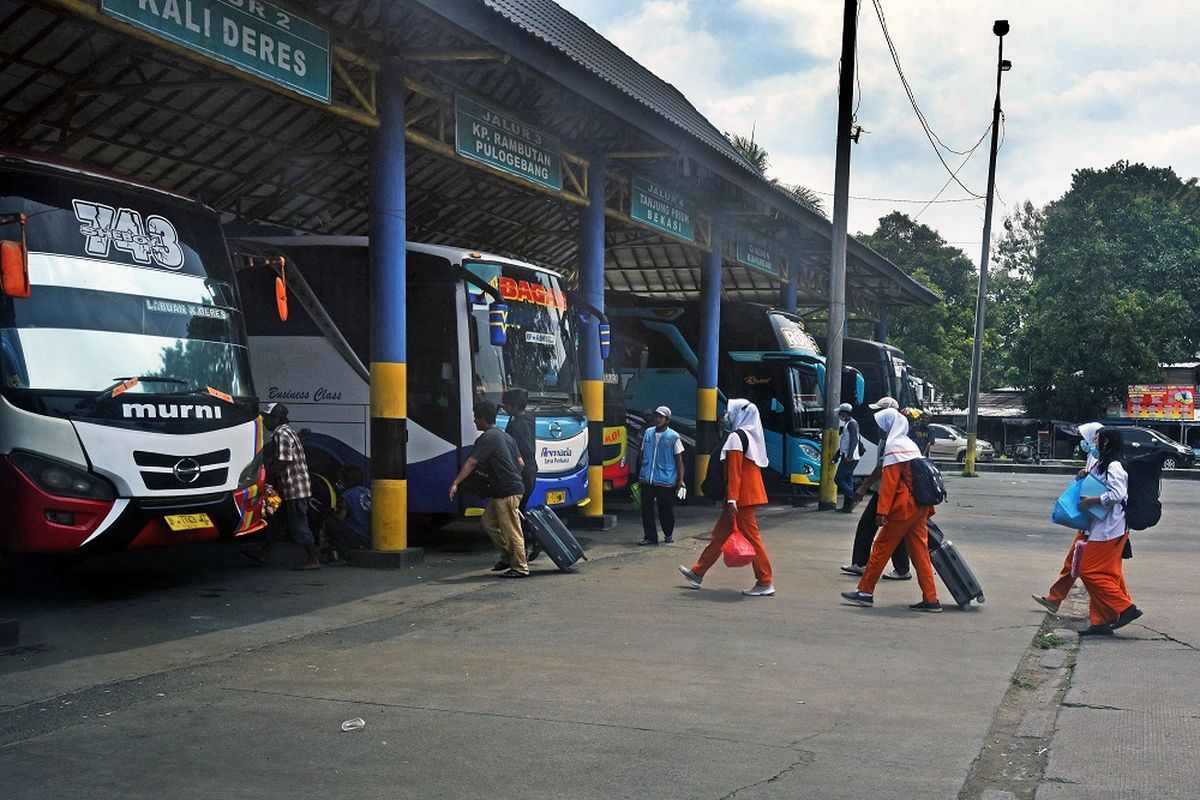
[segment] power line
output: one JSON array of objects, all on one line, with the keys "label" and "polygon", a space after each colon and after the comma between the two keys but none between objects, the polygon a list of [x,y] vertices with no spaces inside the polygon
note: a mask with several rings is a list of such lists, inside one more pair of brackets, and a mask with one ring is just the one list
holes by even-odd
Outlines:
[{"label": "power line", "polygon": [[[940,200],[936,198],[932,200],[922,199],[905,199],[863,196],[858,196],[850,195],[849,199],[864,201],[919,204],[927,204],[932,203],[945,204],[954,203],[977,202],[977,198],[968,198],[948,199]],[[811,190],[813,194],[832,197],[834,193]]]},{"label": "power line", "polygon": [[933,132],[918,105],[914,94],[901,66],[898,54],[887,27],[886,20],[879,0],[872,0],[884,34],[891,56],[908,98],[921,125],[937,157],[953,181],[958,184],[961,188],[976,199],[984,199],[984,196],[970,189],[957,178],[956,170],[952,170],[943,157],[938,146],[958,155],[965,155],[969,158],[976,148],[962,152],[956,151],[942,143],[939,137]]}]

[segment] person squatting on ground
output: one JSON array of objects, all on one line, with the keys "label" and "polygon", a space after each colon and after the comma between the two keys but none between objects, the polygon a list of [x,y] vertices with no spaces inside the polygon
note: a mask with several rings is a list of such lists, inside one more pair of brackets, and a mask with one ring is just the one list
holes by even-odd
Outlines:
[{"label": "person squatting on ground", "polygon": [[[308,520],[308,514],[311,502],[311,483],[305,455],[299,436],[288,424],[288,409],[281,403],[271,403],[264,408],[263,424],[271,434],[271,445],[264,461],[268,479],[281,497],[288,536],[303,547],[305,555],[304,560],[295,566],[295,570],[316,570],[321,568],[315,539]],[[266,541],[243,548],[241,553],[259,565],[266,565],[271,550],[278,538],[273,525],[268,529]]]},{"label": "person squatting on ground", "polygon": [[520,505],[521,510],[525,509],[536,484],[538,469],[536,458],[536,417],[527,413],[528,392],[520,387],[506,391],[502,396],[502,407],[511,416],[504,430],[516,443],[520,456],[524,463],[522,469],[522,479],[524,490]]},{"label": "person squatting on ground", "polygon": [[[1057,579],[1045,596],[1033,595],[1033,600],[1051,613],[1057,613],[1062,602],[1075,584],[1076,578],[1071,574],[1075,544],[1086,540],[1086,531],[1078,531],[1068,548],[1062,569]],[[1086,465],[1077,473],[1077,479],[1083,479],[1097,462],[1099,453],[1096,436],[1103,426],[1096,421],[1078,426],[1078,430],[1082,438],[1079,447],[1086,455]]]},{"label": "person squatting on ground", "polygon": [[[757,407],[746,399],[734,399],[729,402],[726,420],[729,431],[720,455],[726,474],[726,504],[712,531],[709,542],[691,569],[679,564],[678,570],[691,588],[700,589],[705,574],[721,555],[722,548],[732,532],[735,518],[738,529],[752,545],[755,554],[752,565],[756,580],[755,585],[741,593],[748,596],[768,596],[774,594],[772,568],[756,519],[755,507],[767,503],[767,496],[760,471],[769,464],[766,452],[764,435]],[[744,453],[738,429],[747,435],[747,447]],[[708,469],[721,468],[711,463]]]},{"label": "person squatting on ground", "polygon": [[677,491],[684,486],[683,458],[684,445],[679,434],[668,426],[671,414],[670,407],[660,405],[654,412],[652,418],[653,425],[644,431],[640,451],[640,466],[638,476],[641,492],[643,535],[640,545],[658,545],[655,506],[663,533],[663,542],[672,543],[675,524],[674,505]]},{"label": "person squatting on ground", "polygon": [[1133,603],[1128,592],[1122,570],[1122,558],[1129,536],[1124,505],[1128,498],[1128,475],[1120,460],[1124,437],[1119,429],[1105,427],[1096,432],[1096,462],[1090,469],[1090,473],[1108,488],[1099,496],[1082,496],[1079,504],[1081,512],[1097,506],[1108,510],[1103,518],[1093,519],[1086,534],[1078,574],[1089,594],[1089,627],[1079,632],[1081,636],[1109,635],[1143,615]]},{"label": "person squatting on ground", "polygon": [[916,504],[912,489],[912,461],[921,457],[921,450],[908,436],[908,420],[897,409],[885,408],[876,413],[875,420],[885,438],[876,524],[881,528],[875,540],[863,574],[856,590],[841,593],[842,597],[853,604],[870,607],[874,600],[873,592],[885,565],[899,541],[906,540],[922,593],[922,601],[908,607],[916,611],[941,612],[941,606],[937,597],[933,571],[927,544],[927,521],[935,509]]},{"label": "person squatting on ground", "polygon": [[480,522],[485,531],[502,554],[493,569],[505,578],[526,578],[529,574],[524,539],[521,526],[520,505],[525,489],[522,477],[523,462],[515,442],[507,433],[495,427],[497,408],[495,402],[481,401],[474,405],[474,423],[481,433],[475,442],[471,454],[449,488],[449,498],[453,501],[461,483],[478,468],[487,475],[489,498]]},{"label": "person squatting on ground", "polygon": [[329,509],[323,522],[320,537],[324,562],[347,558],[351,550],[368,549],[371,545],[370,523],[371,501],[371,490],[364,479],[361,468],[349,464],[341,469],[336,483],[337,504]]},{"label": "person squatting on ground", "polygon": [[[857,526],[852,548],[851,564],[840,566],[841,572],[861,576],[864,572],[878,528],[876,522],[878,503],[877,489],[864,509]],[[924,456],[928,456],[930,440],[928,425],[921,410],[908,408],[899,410],[909,421],[909,436]],[[882,575],[886,580],[908,580],[912,578],[907,546],[902,539],[891,556],[893,570]],[[877,458],[875,468],[856,490],[854,498],[857,505],[880,480],[882,472],[882,458]],[[885,396],[868,407],[877,411],[884,408],[899,409],[899,404],[895,399]],[[879,453],[882,453],[883,438],[881,438]]]},{"label": "person squatting on ground", "polygon": [[851,513],[856,503],[853,476],[860,459],[859,450],[860,446],[859,425],[852,415],[853,407],[848,403],[841,403],[838,408],[838,415],[842,422],[839,449],[834,455],[834,461],[838,464],[834,482],[842,492],[844,500],[839,512]]}]

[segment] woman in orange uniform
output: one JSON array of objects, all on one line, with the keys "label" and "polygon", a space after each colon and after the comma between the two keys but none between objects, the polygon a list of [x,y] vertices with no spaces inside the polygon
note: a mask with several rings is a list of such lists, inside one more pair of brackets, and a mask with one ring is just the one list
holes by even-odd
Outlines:
[{"label": "woman in orange uniform", "polygon": [[[746,399],[733,399],[729,403],[726,419],[730,431],[720,454],[726,474],[726,504],[713,530],[709,542],[692,568],[679,565],[678,571],[692,588],[699,589],[705,574],[721,555],[722,547],[732,533],[734,518],[740,531],[752,545],[755,554],[752,564],[756,580],[755,586],[741,592],[748,596],[769,596],[775,594],[771,564],[757,524],[755,508],[768,502],[760,470],[768,466],[764,435],[757,407]],[[747,444],[744,452],[741,438],[736,434],[739,430],[746,434]]]},{"label": "woman in orange uniform", "polygon": [[886,438],[883,450],[883,468],[878,500],[876,525],[881,527],[874,541],[866,567],[856,590],[840,593],[843,598],[853,604],[869,607],[873,606],[873,592],[887,562],[900,541],[905,541],[922,591],[922,602],[908,606],[911,610],[940,613],[942,607],[937,597],[933,571],[927,544],[927,520],[934,508],[916,504],[912,491],[912,460],[922,457],[919,448],[908,436],[907,418],[895,409],[885,408],[875,413],[875,420]]}]

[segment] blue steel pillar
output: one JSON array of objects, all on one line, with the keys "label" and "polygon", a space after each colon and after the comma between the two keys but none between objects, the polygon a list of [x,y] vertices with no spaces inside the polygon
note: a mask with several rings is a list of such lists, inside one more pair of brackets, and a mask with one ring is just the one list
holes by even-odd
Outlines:
[{"label": "blue steel pillar", "polygon": [[784,310],[794,314],[797,310],[797,299],[799,272],[798,263],[790,263],[788,271],[788,278],[787,283],[781,288],[781,306]]},{"label": "blue steel pillar", "polygon": [[[372,509],[371,520],[372,549],[377,556],[391,556],[390,562],[420,558],[420,551],[407,548],[408,506],[407,502],[406,251],[405,94],[403,62],[391,57],[382,63],[378,78],[380,127],[376,130],[372,158],[370,201],[371,308],[370,420]],[[363,559],[363,563],[382,563],[390,559]],[[408,559],[395,558],[401,551],[407,551]]]},{"label": "blue steel pillar", "polygon": [[700,332],[697,408],[697,437],[695,475],[696,494],[701,496],[700,488],[709,466],[710,453],[716,443],[719,432],[717,420],[717,379],[719,355],[720,305],[723,239],[719,224],[714,219],[711,235],[711,251],[703,254],[701,263]]},{"label": "blue steel pillar", "polygon": [[[588,501],[581,511],[590,524],[605,528],[615,525],[615,518],[604,516],[603,499],[603,438],[604,416],[603,389],[604,367],[599,345],[599,321],[589,316],[584,326],[583,335],[581,380],[585,414],[588,420]],[[605,255],[605,179],[606,157],[599,153],[590,153],[587,173],[588,205],[582,210],[579,246],[580,261],[579,292],[581,299],[603,312],[605,287],[604,277]]]},{"label": "blue steel pillar", "polygon": [[876,328],[876,341],[886,343],[888,334],[888,306],[885,300],[880,302],[879,319]]}]

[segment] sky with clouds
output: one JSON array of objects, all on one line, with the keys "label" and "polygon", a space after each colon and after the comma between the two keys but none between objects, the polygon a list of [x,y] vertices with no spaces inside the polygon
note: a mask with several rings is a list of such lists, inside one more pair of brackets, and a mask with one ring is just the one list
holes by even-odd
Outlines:
[{"label": "sky with clouds", "polygon": [[[1103,168],[1121,159],[1171,167],[1185,180],[1200,174],[1200,6],[1196,2],[1017,0],[879,0],[901,65],[930,128],[948,147],[965,152],[977,143],[990,124],[995,87],[997,42],[991,27],[995,19],[1009,19],[1011,30],[1004,40],[1004,57],[1014,65],[1003,77],[1002,106],[1005,116],[997,173],[996,232],[1005,214],[1027,199],[1040,206],[1063,195],[1076,168]],[[827,209],[832,208],[838,68],[843,3],[833,0],[557,0],[565,7],[680,91],[721,131],[751,135],[770,153],[770,176],[821,192]],[[978,260],[983,220],[984,201],[923,203],[937,196],[950,177],[921,128],[893,64],[872,0],[863,0],[859,22],[857,122],[865,131],[852,153],[851,197],[850,205],[849,232],[873,232],[879,218],[897,209],[915,216]],[[969,190],[985,194],[989,141],[985,139],[957,176]],[[970,197],[953,182],[939,195],[942,201]],[[965,157],[942,150],[946,162],[956,169]]]}]

